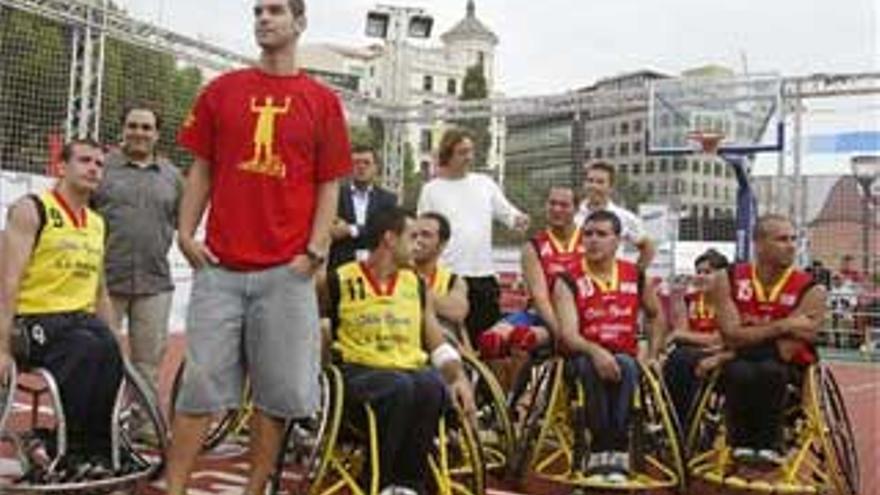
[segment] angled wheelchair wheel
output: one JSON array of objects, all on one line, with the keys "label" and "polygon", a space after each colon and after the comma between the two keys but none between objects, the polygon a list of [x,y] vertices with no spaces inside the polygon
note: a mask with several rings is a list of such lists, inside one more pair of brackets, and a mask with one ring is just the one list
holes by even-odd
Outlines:
[{"label": "angled wheelchair wheel", "polygon": [[[508,467],[509,476],[515,480],[522,481],[534,459],[536,443],[540,435],[551,397],[558,360],[542,359],[541,362],[534,362],[522,369],[507,403],[509,411],[514,412],[519,416],[517,423],[519,433],[512,457]],[[521,404],[525,406],[524,410],[517,411]]]},{"label": "angled wheelchair wheel", "polygon": [[434,491],[437,495],[484,495],[486,490],[486,465],[476,428],[456,410],[453,410],[441,417],[436,442],[436,453],[429,457],[429,466],[433,475]]},{"label": "angled wheelchair wheel", "polygon": [[680,491],[684,489],[686,473],[681,443],[681,430],[670,399],[662,380],[653,369],[640,363],[640,385],[636,395],[635,415],[632,420],[632,437],[633,465],[637,475],[637,480],[652,488],[672,488]]},{"label": "angled wheelchair wheel", "polygon": [[515,443],[513,428],[508,413],[504,394],[497,380],[487,366],[470,353],[463,353],[462,358],[464,369],[473,387],[477,411],[475,428],[484,455],[485,467],[487,471],[500,474],[504,471],[513,454]]},{"label": "angled wheelchair wheel", "polygon": [[[16,388],[17,376],[17,368],[14,362],[10,362],[6,370],[0,370],[0,375],[5,374],[5,376],[0,376],[0,434],[2,435],[7,420],[12,410],[14,403],[14,396]],[[2,442],[3,438],[0,435],[0,442]]]},{"label": "angled wheelchair wheel", "polygon": [[[231,434],[242,433],[246,428],[251,414],[250,403],[250,385],[246,382],[243,394],[244,402],[241,408],[226,411],[214,417],[205,435],[202,446],[202,451],[206,452],[214,449],[226,440]],[[186,363],[182,361],[175,375],[172,386],[168,419],[173,422],[175,411],[175,405],[182,386]]]},{"label": "angled wheelchair wheel", "polygon": [[839,386],[830,368],[825,365],[818,365],[815,372],[817,381],[818,403],[824,424],[822,439],[830,461],[828,466],[832,468],[832,476],[838,495],[856,495],[860,493],[860,470],[857,450],[851,424]]},{"label": "angled wheelchair wheel", "polygon": [[320,386],[321,396],[319,408],[311,417],[288,421],[274,471],[266,492],[271,495],[281,495],[316,494],[327,474],[330,467],[332,451],[335,446],[342,419],[343,401],[343,380],[339,369],[332,365],[323,371],[320,377]]},{"label": "angled wheelchair wheel", "polygon": [[[51,373],[41,367],[31,370],[27,385],[20,389],[35,396],[30,422],[24,413],[9,419],[0,432],[0,437],[11,445],[19,462],[20,474],[10,484],[0,485],[0,492],[12,494],[39,494],[52,493],[75,494],[106,494],[133,490],[159,475],[164,464],[164,455],[167,445],[167,427],[149,388],[127,361],[123,363],[123,374],[112,412],[111,443],[111,457],[109,464],[97,463],[92,456],[67,456],[66,422],[63,412],[59,390]],[[11,383],[7,377],[6,384]]]}]

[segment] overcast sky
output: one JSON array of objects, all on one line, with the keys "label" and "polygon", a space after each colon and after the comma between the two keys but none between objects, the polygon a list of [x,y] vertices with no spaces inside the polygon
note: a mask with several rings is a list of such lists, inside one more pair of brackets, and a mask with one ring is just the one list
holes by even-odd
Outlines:
[{"label": "overcast sky", "polygon": [[[500,78],[498,89],[510,95],[549,93],[588,85],[599,78],[644,68],[673,73],[702,64],[718,63],[742,72],[745,61],[750,72],[778,71],[788,76],[825,72],[880,71],[880,0],[476,0],[477,16],[500,37],[497,64]],[[256,54],[251,34],[250,0],[119,0],[132,15],[249,55]],[[366,44],[371,40],[363,36],[366,11],[378,2],[371,0],[306,0],[310,25],[304,41]],[[435,19],[435,36],[445,31],[465,15],[466,0],[403,1],[393,0],[380,3],[424,7]]]}]

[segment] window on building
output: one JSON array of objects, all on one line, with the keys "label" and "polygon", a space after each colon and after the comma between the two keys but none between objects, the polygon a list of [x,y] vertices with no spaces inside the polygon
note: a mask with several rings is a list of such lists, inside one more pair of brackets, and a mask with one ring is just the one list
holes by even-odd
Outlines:
[{"label": "window on building", "polygon": [[629,133],[629,129],[630,127],[629,122],[622,122],[620,125],[620,131],[621,135],[624,135]]},{"label": "window on building", "polygon": [[485,53],[481,51],[477,51],[477,61],[479,65],[485,67]]},{"label": "window on building", "polygon": [[646,193],[649,197],[654,195],[654,183],[652,182],[647,182],[646,185]]},{"label": "window on building", "polygon": [[583,158],[586,162],[586,160],[591,160],[592,150],[588,148],[584,150],[584,153]]},{"label": "window on building", "polygon": [[725,177],[730,178],[732,178],[734,174],[733,173],[732,167],[724,167],[725,173]]},{"label": "window on building", "polygon": [[609,125],[609,136],[614,137],[612,136],[616,136],[617,132],[617,128],[616,124],[612,123],[610,124]]},{"label": "window on building", "polygon": [[695,174],[699,174],[700,172],[700,162],[695,160],[691,162],[691,172]]},{"label": "window on building", "polygon": [[714,186],[713,184],[713,198],[715,199],[719,199],[720,196],[720,192],[719,187],[716,183]]},{"label": "window on building", "polygon": [[714,176],[719,177],[723,176],[723,167],[721,163],[716,162],[714,165]]},{"label": "window on building", "polygon": [[685,194],[686,192],[686,184],[684,180],[682,179],[676,179],[674,185],[674,194],[679,195]]},{"label": "window on building", "polygon": [[724,189],[724,199],[726,200],[730,200],[731,196],[731,191],[729,186],[725,186]]},{"label": "window on building", "polygon": [[709,191],[708,184],[704,183],[702,185],[702,194],[704,198],[708,198],[709,196]]},{"label": "window on building", "polygon": [[696,197],[697,195],[698,197],[699,189],[699,185],[697,182],[693,182],[691,186],[691,195]]},{"label": "window on building", "polygon": [[695,219],[699,217],[699,207],[695,205],[691,206],[691,218],[695,218]]},{"label": "window on building", "polygon": [[655,173],[655,165],[654,161],[648,161],[645,166],[645,173],[647,174],[651,174]]},{"label": "window on building", "polygon": [[600,147],[596,147],[595,150],[594,157],[597,159],[601,159],[603,156],[603,149]]},{"label": "window on building", "polygon": [[453,78],[451,78],[447,80],[447,94],[453,96],[457,95],[457,80]]},{"label": "window on building", "polygon": [[712,173],[712,165],[710,162],[706,161],[707,162],[703,162],[703,174],[709,177]]},{"label": "window on building", "polygon": [[607,157],[612,158],[616,156],[616,148],[613,144],[607,147]]},{"label": "window on building", "polygon": [[585,128],[584,131],[584,140],[588,142],[589,141],[592,139],[592,129],[590,128]]},{"label": "window on building", "polygon": [[433,132],[429,129],[421,129],[420,146],[420,150],[423,152],[431,152],[433,149]]},{"label": "window on building", "polygon": [[634,141],[632,144],[632,149],[633,153],[637,153],[637,154],[642,152],[642,142],[640,141]]},{"label": "window on building", "polygon": [[669,163],[667,159],[661,159],[659,162],[659,172],[664,174],[668,173],[669,169]]},{"label": "window on building", "polygon": [[629,154],[629,143],[620,143],[620,156],[628,156]]},{"label": "window on building", "polygon": [[677,172],[683,172],[687,171],[687,163],[685,159],[680,157],[674,159],[674,171]]},{"label": "window on building", "polygon": [[643,121],[642,119],[638,119],[633,121],[633,132],[638,133],[642,132],[643,128]]},{"label": "window on building", "polygon": [[634,175],[642,174],[641,173],[641,164],[637,163],[633,163],[632,166],[632,170]]},{"label": "window on building", "polygon": [[617,167],[618,171],[621,175],[626,175],[628,172],[628,165],[624,163],[622,163]]},{"label": "window on building", "polygon": [[433,76],[431,75],[424,75],[423,78],[423,83],[422,88],[425,92],[429,92],[433,91]]},{"label": "window on building", "polygon": [[659,195],[664,196],[668,194],[668,183],[666,180],[662,180],[659,184]]}]

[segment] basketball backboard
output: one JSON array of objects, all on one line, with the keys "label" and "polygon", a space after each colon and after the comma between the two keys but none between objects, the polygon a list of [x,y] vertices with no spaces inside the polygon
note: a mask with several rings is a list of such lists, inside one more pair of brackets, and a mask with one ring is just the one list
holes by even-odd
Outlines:
[{"label": "basketball backboard", "polygon": [[784,137],[781,116],[781,78],[776,74],[729,77],[686,77],[653,81],[651,85],[649,99],[649,116],[647,128],[648,154],[665,155],[697,153],[701,151],[700,143],[692,137],[701,134],[721,134],[719,153],[744,154],[765,151],[778,151],[782,149]]}]

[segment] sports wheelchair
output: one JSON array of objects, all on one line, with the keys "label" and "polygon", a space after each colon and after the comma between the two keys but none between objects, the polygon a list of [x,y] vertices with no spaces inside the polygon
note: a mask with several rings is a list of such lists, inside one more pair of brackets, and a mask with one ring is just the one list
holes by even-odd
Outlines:
[{"label": "sports wheelchair", "polygon": [[631,474],[625,483],[614,483],[598,477],[590,477],[584,473],[590,451],[590,435],[587,427],[586,402],[590,400],[568,362],[562,357],[539,356],[523,370],[528,375],[514,386],[522,393],[528,393],[527,408],[521,415],[522,433],[510,469],[512,476],[521,480],[528,474],[556,483],[592,490],[606,490],[632,492],[667,489],[683,490],[685,482],[685,467],[680,445],[680,429],[665,388],[653,369],[639,363],[640,377],[633,398],[634,403],[630,413],[630,430],[629,448],[632,461]]},{"label": "sports wheelchair", "polygon": [[724,397],[720,390],[720,371],[716,372],[705,384],[695,403],[695,412],[687,434],[688,470],[692,479],[734,490],[748,491],[752,493],[856,495],[860,493],[859,463],[851,426],[841,393],[833,374],[827,365],[820,363],[809,366],[804,372],[802,383],[790,383],[786,392],[783,426],[784,459],[779,465],[761,469],[735,462],[727,438],[724,409]]},{"label": "sports wheelchair", "polygon": [[86,464],[77,465],[67,456],[68,450],[65,417],[58,385],[50,372],[42,368],[20,370],[13,362],[0,385],[0,457],[12,456],[18,469],[4,477],[0,475],[0,492],[13,494],[74,493],[102,494],[131,489],[156,478],[162,470],[168,435],[166,424],[149,391],[149,387],[128,361],[124,361],[124,372],[113,411],[111,463],[110,470],[99,474],[89,471]]},{"label": "sports wheelchair", "polygon": [[[365,404],[366,428],[351,424],[344,416],[344,389],[342,371],[332,364],[325,367],[321,377],[321,400],[319,410],[313,417],[288,422],[274,473],[270,480],[269,494],[307,493],[311,495],[330,495],[338,493],[349,493],[357,495],[376,495],[379,490],[379,468],[376,419],[371,407]],[[432,493],[443,495],[483,495],[486,483],[485,462],[477,431],[470,422],[451,409],[447,414],[441,417],[434,451],[428,459],[434,485]],[[370,479],[370,486],[361,486],[359,479]],[[369,470],[370,476],[364,477],[364,470]]]}]

